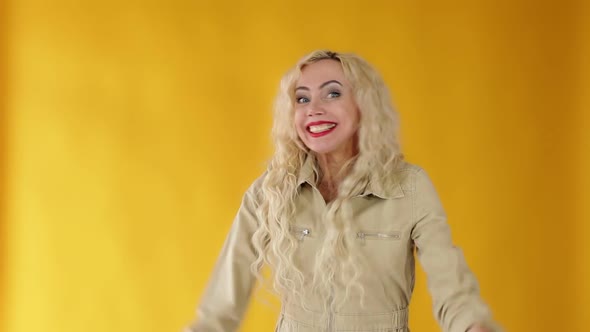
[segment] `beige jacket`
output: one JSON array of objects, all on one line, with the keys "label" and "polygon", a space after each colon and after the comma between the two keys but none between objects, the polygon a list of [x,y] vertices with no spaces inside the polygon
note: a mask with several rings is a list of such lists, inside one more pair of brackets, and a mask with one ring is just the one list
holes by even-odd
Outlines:
[{"label": "beige jacket", "polygon": [[[322,317],[317,306],[306,310],[296,303],[283,303],[276,331],[282,332],[343,331],[385,331],[408,332],[408,308],[414,284],[414,251],[428,276],[428,286],[433,299],[435,316],[444,332],[464,332],[475,322],[483,323],[494,332],[501,330],[493,322],[487,306],[480,298],[476,280],[468,268],[460,250],[453,245],[445,213],[431,181],[425,171],[418,166],[405,162],[395,172],[398,185],[382,190],[368,186],[361,195],[352,199],[353,214],[360,230],[357,234],[367,271],[362,274],[361,281],[365,288],[364,306],[360,305],[359,298],[349,298],[337,313]],[[198,318],[184,332],[228,332],[237,330],[248,302],[255,279],[250,272],[250,266],[256,256],[250,241],[257,224],[255,213],[255,198],[261,182],[259,178],[247,191],[225,243],[208,286],[198,309]],[[311,271],[317,247],[322,240],[322,228],[321,217],[326,208],[325,201],[315,186],[314,174],[311,163],[307,161],[299,175],[300,192],[296,202],[296,216],[293,229],[301,239],[295,258],[305,273]],[[343,296],[343,291],[334,289],[336,298]],[[315,303],[312,294],[309,303]]]}]

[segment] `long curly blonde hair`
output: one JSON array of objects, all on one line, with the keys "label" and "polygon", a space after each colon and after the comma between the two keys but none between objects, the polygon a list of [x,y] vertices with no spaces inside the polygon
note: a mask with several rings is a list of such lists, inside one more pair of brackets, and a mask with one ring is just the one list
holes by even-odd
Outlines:
[{"label": "long curly blonde hair", "polygon": [[[330,289],[336,285],[345,288],[347,298],[350,291],[356,288],[363,296],[364,288],[358,281],[360,275],[359,260],[354,239],[356,231],[349,200],[353,197],[360,194],[368,184],[377,189],[388,188],[394,183],[391,173],[404,157],[400,150],[398,135],[399,118],[392,106],[388,89],[378,72],[368,63],[357,55],[320,50],[309,54],[299,61],[282,79],[274,107],[274,122],[272,132],[275,147],[275,151],[262,182],[258,202],[257,214],[259,226],[252,239],[253,245],[257,253],[257,259],[252,265],[252,271],[262,282],[266,281],[259,271],[267,264],[273,271],[272,286],[282,299],[295,298],[305,306],[304,286],[321,299],[324,311],[337,310],[338,305],[330,295]],[[300,242],[290,231],[296,213],[295,202],[298,191],[298,175],[307,157],[313,158],[316,174],[321,177],[321,172],[311,152],[298,137],[294,121],[294,88],[303,68],[307,65],[323,59],[331,59],[340,63],[346,78],[351,83],[354,97],[360,112],[360,124],[357,135],[358,154],[347,163],[347,175],[339,185],[337,196],[328,207],[324,220],[326,230],[325,237],[315,259],[314,271],[306,271],[307,277],[294,262],[294,255]]]}]

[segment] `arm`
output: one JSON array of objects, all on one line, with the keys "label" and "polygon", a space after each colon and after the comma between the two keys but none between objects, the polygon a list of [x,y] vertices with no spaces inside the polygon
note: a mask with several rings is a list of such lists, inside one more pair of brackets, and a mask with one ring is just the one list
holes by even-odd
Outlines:
[{"label": "arm", "polygon": [[252,195],[249,190],[244,196],[241,206],[234,220],[233,224],[224,244],[197,311],[198,318],[183,332],[222,332],[237,331],[249,301],[250,296],[256,277],[250,272],[250,266],[255,259],[255,252],[251,242],[252,235],[256,228],[255,207]]},{"label": "arm", "polygon": [[468,267],[460,250],[453,245],[449,227],[446,221],[446,214],[441,204],[432,182],[424,170],[420,169],[415,175],[414,215],[415,219],[415,224],[412,231],[412,238],[417,248],[417,255],[427,275],[429,290],[433,298],[434,315],[445,332],[464,332],[468,331],[497,332],[502,331],[492,320],[490,311],[479,295],[479,289],[477,281]]}]

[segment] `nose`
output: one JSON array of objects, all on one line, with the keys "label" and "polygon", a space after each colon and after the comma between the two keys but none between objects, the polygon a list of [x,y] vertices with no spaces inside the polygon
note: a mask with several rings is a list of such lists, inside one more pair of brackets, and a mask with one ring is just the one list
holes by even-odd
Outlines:
[{"label": "nose", "polygon": [[321,115],[325,113],[323,106],[320,101],[312,100],[313,101],[309,102],[307,110],[307,116],[314,116]]}]

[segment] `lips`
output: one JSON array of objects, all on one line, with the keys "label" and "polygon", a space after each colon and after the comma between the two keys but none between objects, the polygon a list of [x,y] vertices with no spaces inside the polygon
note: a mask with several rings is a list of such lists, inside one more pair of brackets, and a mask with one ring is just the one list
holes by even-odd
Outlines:
[{"label": "lips", "polygon": [[331,132],[336,128],[337,124],[333,122],[323,121],[319,121],[317,122],[313,122],[308,124],[306,128],[312,137],[319,137],[324,136],[330,133]]}]

